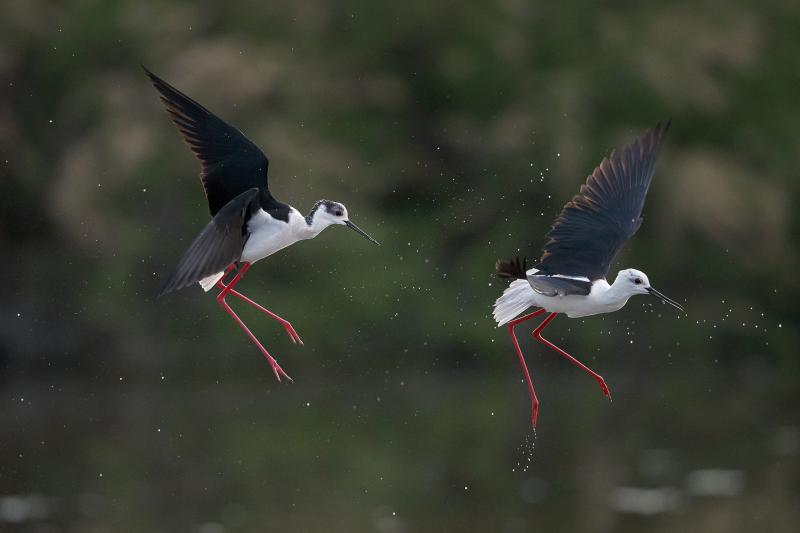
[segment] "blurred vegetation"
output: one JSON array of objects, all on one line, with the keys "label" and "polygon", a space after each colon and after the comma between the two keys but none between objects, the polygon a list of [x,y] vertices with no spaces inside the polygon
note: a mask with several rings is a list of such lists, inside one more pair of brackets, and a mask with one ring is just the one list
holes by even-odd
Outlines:
[{"label": "blurred vegetation", "polygon": [[[0,235],[5,292],[0,309],[0,530],[6,531],[597,531],[792,532],[800,519],[798,310],[800,61],[800,8],[796,2],[496,2],[208,2],[92,0],[69,2],[11,0],[0,18]],[[603,155],[670,116],[673,121],[646,206],[644,225],[614,266],[642,268],[659,289],[687,305],[686,317],[642,296],[614,315],[555,321],[549,336],[605,376],[615,397],[609,405],[591,380],[529,339],[522,341],[542,405],[538,437],[528,435],[528,398],[511,345],[490,319],[490,305],[505,286],[492,278],[494,259],[518,253],[536,259],[550,222]],[[194,288],[156,301],[155,289],[208,218],[195,160],[182,144],[139,67],[141,62],[245,132],[270,156],[270,184],[277,197],[306,212],[318,197],[345,202],[354,220],[384,244],[379,247],[335,228],[256,265],[240,288],[293,322],[307,345],[295,348],[277,324],[236,306],[296,383],[275,384],[269,367],[211,297]],[[706,469],[734,470],[746,480],[736,494],[707,496],[689,482]],[[677,496],[649,513],[619,504],[627,486]]]}]

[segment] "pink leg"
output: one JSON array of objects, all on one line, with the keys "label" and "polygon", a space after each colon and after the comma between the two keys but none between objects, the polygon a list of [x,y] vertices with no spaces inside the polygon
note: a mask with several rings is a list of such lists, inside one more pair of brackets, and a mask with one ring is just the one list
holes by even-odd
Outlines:
[{"label": "pink leg", "polygon": [[[267,359],[271,366],[278,381],[280,381],[282,376],[286,377],[289,381],[293,381],[291,377],[285,373],[277,362],[262,345],[255,336],[238,316],[230,307],[225,300],[227,296],[233,289],[250,267],[250,263],[244,263],[242,267],[237,273],[227,286],[223,285],[223,289],[216,298],[220,305],[238,324]],[[226,270],[226,273],[230,271],[231,267]]]},{"label": "pink leg", "polygon": [[[293,327],[290,322],[265,308],[241,293],[231,288],[228,293],[246,302],[257,309],[261,311],[280,323],[284,328],[294,343],[302,345],[304,344],[299,335]],[[217,286],[223,290],[231,284],[225,285],[222,279],[217,282]]]},{"label": "pink leg", "polygon": [[558,313],[551,313],[534,331],[532,334],[534,338],[543,344],[554,350],[593,377],[598,383],[601,389],[606,396],[611,400],[611,395],[608,387],[602,377],[576,359],[566,352],[542,337],[541,333],[555,317]]},{"label": "pink leg", "polygon": [[[245,262],[239,270],[231,281],[226,285],[221,282],[221,279],[218,285],[222,285],[223,289],[217,297],[218,300],[222,299],[223,300],[227,295],[240,280],[243,276],[250,268],[250,263]],[[235,267],[235,263],[227,267],[224,273],[223,277],[228,273]]]},{"label": "pink leg", "polygon": [[514,345],[517,354],[523,371],[524,377],[528,386],[532,403],[532,413],[531,418],[533,427],[535,428],[538,415],[538,409],[539,403],[533,387],[531,378],[529,373],[520,347],[514,332],[514,327],[520,323],[540,315],[544,312],[544,308],[519,318],[513,320],[507,324],[507,329]]}]

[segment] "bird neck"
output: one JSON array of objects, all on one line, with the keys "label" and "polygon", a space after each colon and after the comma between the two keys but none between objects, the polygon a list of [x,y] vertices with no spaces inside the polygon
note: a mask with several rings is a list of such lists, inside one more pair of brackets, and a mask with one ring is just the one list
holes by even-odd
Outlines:
[{"label": "bird neck", "polygon": [[610,307],[618,309],[622,308],[627,302],[632,295],[627,288],[624,283],[617,279],[614,283],[609,285],[605,280],[599,280],[595,282],[592,291],[596,296],[597,300],[602,302]]},{"label": "bird neck", "polygon": [[306,235],[306,238],[313,238],[330,225],[330,222],[324,219],[318,201],[318,203],[314,205],[308,215],[303,218],[303,230]]}]

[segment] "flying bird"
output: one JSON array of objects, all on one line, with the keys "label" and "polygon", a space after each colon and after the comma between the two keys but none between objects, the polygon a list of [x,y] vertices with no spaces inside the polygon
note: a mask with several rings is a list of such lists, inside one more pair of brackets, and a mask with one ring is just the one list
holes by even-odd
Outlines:
[{"label": "flying bird", "polygon": [[[644,272],[630,268],[619,271],[613,283],[608,284],[606,277],[611,263],[618,252],[641,226],[644,201],[654,173],[654,168],[669,122],[663,126],[659,123],[619,151],[615,151],[594,170],[580,190],[564,207],[547,234],[542,256],[538,263],[529,269],[524,259],[499,260],[496,264],[496,273],[501,278],[513,280],[494,304],[493,316],[498,326],[506,326],[519,359],[532,401],[532,425],[536,426],[539,404],[527,367],[514,331],[516,325],[548,312],[532,334],[536,340],[555,351],[592,376],[610,400],[610,391],[602,377],[566,352],[543,337],[542,332],[560,312],[573,318],[617,311],[625,305],[630,297],[639,294],[652,295],[682,311],[682,306],[652,287]],[[530,314],[518,316],[531,307],[539,308]]]},{"label": "flying bird", "polygon": [[[174,272],[164,284],[158,296],[198,283],[207,292],[216,286],[220,291],[216,297],[219,304],[236,322],[269,362],[278,381],[283,377],[292,380],[232,309],[226,300],[229,295],[240,299],[280,323],[294,343],[302,345],[302,341],[290,322],[263,307],[235,289],[251,265],[299,241],[313,238],[332,224],[346,226],[374,243],[379,244],[350,220],[346,207],[341,203],[328,200],[318,200],[307,215],[302,215],[297,209],[274,198],[268,187],[268,157],[242,133],[178,90],[143,67],[157,91],[168,113],[189,147],[200,162],[200,175],[212,218],[191,244],[179,262]],[[224,281],[231,273],[231,280]]]}]

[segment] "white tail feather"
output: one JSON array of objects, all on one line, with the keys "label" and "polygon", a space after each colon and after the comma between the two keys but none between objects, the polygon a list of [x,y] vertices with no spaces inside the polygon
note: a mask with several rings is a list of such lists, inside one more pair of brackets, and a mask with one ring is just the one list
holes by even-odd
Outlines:
[{"label": "white tail feather", "polygon": [[202,279],[198,283],[202,286],[203,290],[207,292],[213,288],[216,284],[224,275],[224,270],[217,273]]},{"label": "white tail feather", "polygon": [[526,279],[515,279],[509,286],[495,303],[493,314],[498,326],[504,325],[519,315],[528,308],[534,305],[533,299],[536,294]]}]

